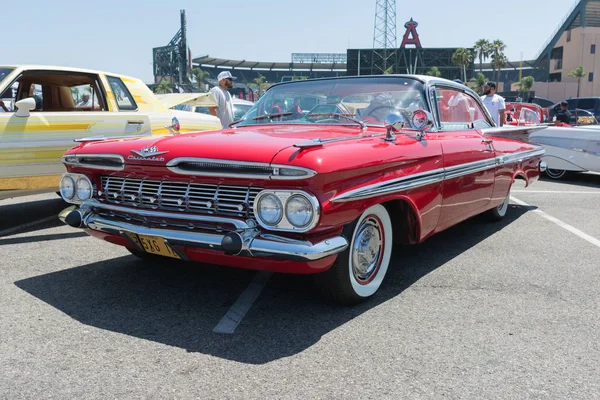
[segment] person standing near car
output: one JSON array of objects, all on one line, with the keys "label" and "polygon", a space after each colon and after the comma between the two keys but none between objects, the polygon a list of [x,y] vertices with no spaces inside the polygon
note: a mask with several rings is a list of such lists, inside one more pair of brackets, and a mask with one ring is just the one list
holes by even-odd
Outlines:
[{"label": "person standing near car", "polygon": [[229,71],[224,71],[218,74],[218,86],[213,87],[210,91],[218,107],[210,107],[209,110],[212,115],[217,116],[220,120],[223,128],[227,128],[234,120],[233,115],[233,108],[231,94],[227,91],[233,87],[233,82],[236,78],[232,76]]},{"label": "person standing near car", "polygon": [[485,84],[484,89],[484,96],[480,97],[483,103],[493,118],[496,125],[501,127],[504,125],[505,115],[505,102],[504,98],[496,94],[496,84],[490,81]]},{"label": "person standing near car", "polygon": [[571,114],[569,110],[568,109],[568,102],[566,101],[561,101],[560,106],[560,110],[556,113],[555,118],[555,122],[558,123],[570,124]]}]

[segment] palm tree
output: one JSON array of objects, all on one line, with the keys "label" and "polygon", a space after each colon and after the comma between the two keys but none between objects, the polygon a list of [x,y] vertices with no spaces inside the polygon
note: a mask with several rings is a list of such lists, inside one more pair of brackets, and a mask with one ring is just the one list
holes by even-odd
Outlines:
[{"label": "palm tree", "polygon": [[157,86],[155,89],[155,93],[166,93],[170,92],[170,86],[167,81],[163,80],[161,80],[161,81]]},{"label": "palm tree", "polygon": [[441,76],[441,72],[438,67],[434,66],[432,66],[426,73],[426,75],[430,76],[439,77]]},{"label": "palm tree", "polygon": [[533,86],[534,82],[535,82],[533,77],[531,76],[526,76],[528,77],[523,77],[517,84],[518,88],[519,86],[519,91],[524,95],[530,91]]},{"label": "palm tree", "polygon": [[468,50],[464,48],[458,48],[454,53],[452,57],[452,63],[462,68],[463,74],[463,82],[467,82],[466,71],[466,66],[471,64],[473,60],[473,54]]},{"label": "palm tree", "polygon": [[482,73],[482,66],[484,59],[487,59],[490,55],[491,46],[492,44],[486,39],[480,39],[475,43],[474,48],[475,54],[479,61],[480,66],[480,70]]},{"label": "palm tree", "polygon": [[191,70],[191,75],[195,78],[198,88],[198,90],[202,91],[203,80],[209,77],[209,73],[206,71],[199,68],[195,68]]},{"label": "palm tree", "polygon": [[488,80],[486,76],[481,72],[479,72],[469,81],[474,83],[474,91],[481,95],[482,89],[483,87]]},{"label": "palm tree", "polygon": [[[504,56],[504,50],[506,49],[506,45],[502,41],[497,39],[490,43],[488,50],[488,57],[491,57],[492,61],[493,72],[492,77],[496,74],[496,66],[494,62],[494,59],[498,60],[499,64],[501,59],[505,59],[505,63],[507,61],[506,57],[500,57],[500,55]],[[504,64],[499,68],[501,68],[506,64]],[[498,70],[498,77],[500,73]]]},{"label": "palm tree", "polygon": [[258,97],[262,96],[262,92],[270,87],[270,83],[266,82],[265,81],[265,77],[259,74],[258,78],[253,79],[253,81],[250,85],[253,87],[255,87],[258,92]]},{"label": "palm tree", "polygon": [[492,56],[492,64],[497,72],[496,86],[498,87],[499,82],[500,78],[500,69],[507,65],[508,60],[506,56],[502,53],[500,52],[501,53],[497,53]]},{"label": "palm tree", "polygon": [[576,78],[578,81],[577,98],[580,94],[580,90],[581,78],[585,77],[588,73],[581,64],[579,66],[572,70],[568,75],[569,77]]}]

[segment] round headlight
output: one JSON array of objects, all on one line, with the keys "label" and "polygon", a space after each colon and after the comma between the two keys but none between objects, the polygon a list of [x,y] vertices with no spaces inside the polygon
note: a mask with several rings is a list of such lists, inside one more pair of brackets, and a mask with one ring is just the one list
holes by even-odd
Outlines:
[{"label": "round headlight", "polygon": [[60,183],[60,193],[62,197],[66,200],[69,200],[73,198],[75,191],[75,183],[73,179],[69,176],[67,175],[61,178]]},{"label": "round headlight", "polygon": [[313,217],[314,212],[313,207],[311,203],[308,199],[303,196],[299,195],[294,195],[287,200],[286,207],[286,216],[288,220],[294,227],[301,228],[306,227],[311,221]]},{"label": "round headlight", "polygon": [[260,198],[257,209],[258,209],[258,215],[265,224],[273,226],[278,224],[281,220],[283,215],[283,207],[278,197],[273,194],[266,194]]},{"label": "round headlight", "polygon": [[83,178],[78,179],[76,187],[76,194],[79,200],[86,200],[91,198],[92,192],[92,187],[90,182],[87,178],[81,177]]}]

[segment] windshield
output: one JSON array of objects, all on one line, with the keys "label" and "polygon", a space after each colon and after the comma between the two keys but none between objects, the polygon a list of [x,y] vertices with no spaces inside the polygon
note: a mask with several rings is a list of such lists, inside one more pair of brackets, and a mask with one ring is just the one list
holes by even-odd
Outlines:
[{"label": "windshield", "polygon": [[580,109],[575,109],[571,115],[571,123],[574,125],[597,125],[599,124],[593,114],[588,111]]},{"label": "windshield", "polygon": [[13,68],[0,68],[0,83],[2,83],[2,82],[6,76],[8,76],[13,70]]},{"label": "windshield", "polygon": [[348,117],[364,121],[368,125],[382,125],[386,116],[390,114],[411,114],[416,110],[421,109],[429,111],[424,97],[423,84],[416,79],[400,77],[356,77],[358,78],[329,79],[310,81],[299,81],[278,85],[271,88],[261,97],[248,113],[244,114],[244,119],[238,126],[278,123],[291,124],[309,124],[322,123],[352,125],[357,126],[356,121],[352,122]]}]

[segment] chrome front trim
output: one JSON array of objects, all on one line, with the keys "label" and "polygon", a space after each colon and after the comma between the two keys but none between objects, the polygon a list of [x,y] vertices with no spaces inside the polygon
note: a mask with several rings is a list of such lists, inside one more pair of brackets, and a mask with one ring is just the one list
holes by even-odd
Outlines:
[{"label": "chrome front trim", "polygon": [[527,159],[543,155],[546,150],[542,149],[530,150],[503,156],[498,156],[483,160],[430,171],[411,175],[382,182],[351,190],[347,192],[332,198],[330,202],[344,202],[364,199],[386,194],[412,189],[471,174],[496,168],[497,166],[517,162],[521,162]]},{"label": "chrome front trim", "polygon": [[[315,196],[303,191],[297,190],[265,190],[259,193],[258,193],[253,204],[254,216],[259,224],[264,228],[274,231],[294,232],[301,233],[308,232],[316,226],[320,218],[321,213],[320,204],[318,200]],[[299,195],[306,198],[311,204],[313,208],[313,215],[311,221],[307,226],[300,228],[295,227],[288,219],[286,211],[287,207],[287,201],[295,195]],[[268,194],[272,194],[278,198],[282,204],[282,219],[275,225],[269,225],[265,223],[258,212],[258,205],[261,197]]]},{"label": "chrome front trim", "polygon": [[[244,237],[244,244],[239,255],[251,257],[269,257],[302,262],[309,262],[314,261],[337,254],[345,250],[348,246],[347,240],[341,236],[336,236],[314,244],[308,241],[303,241],[280,237],[270,234],[262,234],[254,228],[248,228],[244,230],[233,231]],[[80,210],[83,214],[82,227],[105,233],[122,236],[126,232],[143,235],[157,236],[165,239],[169,244],[187,246],[195,248],[223,251],[222,242],[227,233],[207,232],[177,230],[147,227],[111,219],[99,215],[90,210]]]},{"label": "chrome front trim", "polygon": [[[248,162],[216,159],[197,158],[191,157],[180,157],[172,160],[167,163],[167,168],[172,172],[183,175],[222,177],[252,179],[291,180],[306,179],[316,176],[316,172],[310,169],[301,167],[282,165],[278,165],[267,163]],[[177,166],[184,163],[197,164],[203,164],[210,169],[207,170],[197,169],[185,169]],[[303,175],[281,175],[281,171],[285,169],[299,172]],[[210,171],[211,166],[213,168],[222,168],[218,171]],[[233,169],[230,173],[221,169]],[[239,172],[233,170],[239,170]]]},{"label": "chrome front trim", "polygon": [[203,183],[183,182],[126,177],[111,175],[102,175],[101,180],[101,186],[98,196],[100,201],[109,204],[123,205],[143,209],[204,214],[243,218],[253,218],[253,213],[252,205],[256,196],[264,188],[252,186],[234,186]]},{"label": "chrome front trim", "polygon": [[[118,171],[122,171],[124,168],[124,159],[121,155],[113,154],[77,154],[75,155],[68,155],[61,158],[62,163],[72,166],[77,167],[84,167],[92,169],[96,169]],[[94,160],[103,161],[101,160],[111,161],[115,163],[120,163],[120,166],[112,165],[106,165],[90,163],[84,160]]]},{"label": "chrome front trim", "polygon": [[97,200],[91,199],[83,202],[81,206],[82,211],[86,212],[92,210],[97,209],[134,215],[157,220],[161,219],[166,220],[184,220],[194,222],[228,225],[235,229],[247,229],[251,228],[251,224],[237,219],[205,215],[183,214],[151,210],[146,210],[137,208],[125,207],[98,202]]}]

